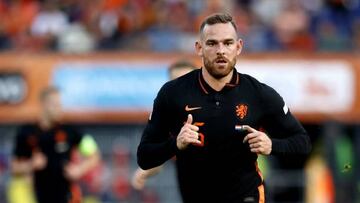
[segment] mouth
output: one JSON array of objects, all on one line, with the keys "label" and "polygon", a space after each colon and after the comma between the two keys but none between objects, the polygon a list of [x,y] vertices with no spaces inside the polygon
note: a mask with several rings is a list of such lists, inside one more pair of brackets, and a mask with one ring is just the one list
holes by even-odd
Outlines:
[{"label": "mouth", "polygon": [[215,60],[215,63],[219,65],[225,65],[229,62],[225,59],[223,58],[219,58]]}]

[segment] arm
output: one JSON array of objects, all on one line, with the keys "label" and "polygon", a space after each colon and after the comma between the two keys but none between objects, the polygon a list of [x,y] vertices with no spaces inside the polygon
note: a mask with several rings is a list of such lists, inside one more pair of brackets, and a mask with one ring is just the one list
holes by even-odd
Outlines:
[{"label": "arm", "polygon": [[93,168],[99,163],[100,159],[100,154],[97,145],[95,141],[90,135],[86,135],[80,141],[78,149],[83,158],[79,163],[69,163],[69,164],[65,166],[65,175],[68,179],[73,181],[79,179]]},{"label": "arm", "polygon": [[169,159],[175,155],[177,150],[176,143],[176,138],[169,136],[169,121],[171,118],[171,112],[167,98],[170,97],[167,92],[168,85],[164,85],[159,92],[155,100],[154,101],[153,110],[146,127],[143,133],[137,152],[137,159],[139,166],[143,169],[148,169],[153,168],[162,164]]},{"label": "arm", "polygon": [[272,129],[275,127],[268,127],[268,131],[270,135],[273,135],[271,139],[273,144],[272,154],[306,154],[310,153],[311,149],[311,144],[310,139],[307,133],[300,123],[292,116],[289,111],[287,116],[276,118],[276,116],[274,120],[269,121],[269,126],[278,125],[279,129]]},{"label": "arm", "polygon": [[[37,149],[36,144],[36,138],[28,136],[32,134],[32,128],[29,126],[25,126],[20,128],[16,136],[14,141],[14,145],[13,156],[11,162],[11,172],[15,175],[24,175],[31,174],[35,170],[40,170],[45,167],[47,163],[47,159],[45,155]],[[30,141],[35,145],[31,146],[29,144]]]},{"label": "arm", "polygon": [[144,170],[140,168],[137,169],[134,174],[131,181],[132,186],[137,190],[141,190],[143,189],[148,178],[157,174],[162,170],[163,166],[164,165],[160,165],[160,166],[146,170]]},{"label": "arm", "polygon": [[271,154],[306,154],[310,153],[311,149],[311,144],[310,139],[307,133],[298,120],[293,116],[283,100],[279,94],[274,90],[268,86],[264,86],[262,92],[263,100],[263,111],[265,112],[263,120],[264,127],[266,131],[271,137],[272,147]]},{"label": "arm", "polygon": [[[176,146],[178,150],[183,150],[187,148],[189,144],[201,144],[201,143],[198,139],[198,135],[197,131],[200,129],[196,126],[192,125],[193,119],[192,115],[190,114],[189,114],[186,122],[179,133],[176,140]],[[161,171],[162,167],[162,165],[156,167],[145,170],[139,168],[136,170],[131,182],[133,187],[138,190],[144,189],[143,188],[147,179],[148,178],[157,174]]]},{"label": "arm", "polygon": [[15,157],[12,159],[11,166],[11,170],[14,175],[22,175],[31,174],[33,171],[38,170],[44,169],[47,163],[47,159],[45,155],[43,153],[39,152],[34,152],[32,156],[29,158],[25,158]]}]

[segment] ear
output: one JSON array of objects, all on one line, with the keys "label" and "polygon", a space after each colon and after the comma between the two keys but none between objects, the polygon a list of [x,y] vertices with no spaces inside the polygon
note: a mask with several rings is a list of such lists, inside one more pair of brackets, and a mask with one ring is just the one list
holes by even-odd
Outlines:
[{"label": "ear", "polygon": [[242,39],[238,39],[237,44],[237,55],[240,55],[241,52],[243,47],[243,40]]},{"label": "ear", "polygon": [[196,53],[200,56],[202,56],[202,46],[200,42],[201,41],[196,41],[195,43],[195,47]]}]

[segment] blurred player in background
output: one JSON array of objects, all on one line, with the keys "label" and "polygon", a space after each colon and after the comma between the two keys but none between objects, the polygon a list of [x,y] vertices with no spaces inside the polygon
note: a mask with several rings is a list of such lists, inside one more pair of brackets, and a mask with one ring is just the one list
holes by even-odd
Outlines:
[{"label": "blurred player in background", "polygon": [[307,133],[291,113],[280,95],[273,89],[248,75],[239,73],[235,70],[236,59],[243,47],[243,41],[238,38],[236,25],[229,14],[214,14],[205,19],[200,26],[200,38],[195,45],[197,53],[202,59],[202,68],[191,72],[177,79],[166,83],[160,90],[154,102],[153,111],[144,132],[138,148],[138,165],[145,170],[159,166],[172,157],[176,155],[176,160],[179,184],[182,198],[185,203],[206,202],[242,203],[249,202],[265,202],[265,195],[263,178],[257,166],[257,154],[267,155],[271,154],[285,156],[310,153],[311,144]]},{"label": "blurred player in background", "polygon": [[[58,89],[54,87],[47,87],[40,93],[41,113],[38,123],[21,127],[16,137],[12,165],[12,172],[13,176],[33,175],[34,191],[38,203],[81,203],[81,191],[75,182],[91,169],[96,166],[100,159],[98,148],[94,139],[89,135],[83,135],[70,127],[61,124],[62,110],[60,100],[60,93]],[[74,156],[81,154],[81,159],[74,161]]]},{"label": "blurred player in background", "polygon": [[[148,178],[157,174],[161,171],[162,167],[162,165],[151,169],[145,170],[144,170],[139,167],[135,172],[132,178],[131,183],[134,189],[141,190],[143,189]],[[170,80],[171,80],[175,79],[192,71],[196,69],[196,66],[190,62],[185,60],[180,60],[171,64],[169,67],[169,74]]]},{"label": "blurred player in background", "polygon": [[173,80],[190,72],[198,68],[192,63],[188,61],[184,60],[180,60],[170,65],[169,70],[169,74],[170,80]]}]

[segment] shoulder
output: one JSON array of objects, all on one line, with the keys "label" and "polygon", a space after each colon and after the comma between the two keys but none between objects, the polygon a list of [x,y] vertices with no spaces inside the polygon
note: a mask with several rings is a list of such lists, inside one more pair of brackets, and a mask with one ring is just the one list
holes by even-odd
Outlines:
[{"label": "shoulder", "polygon": [[26,124],[19,126],[17,132],[18,130],[18,134],[24,136],[29,135],[27,134],[31,134],[37,131],[38,131],[39,128],[38,125],[34,124]]},{"label": "shoulder", "polygon": [[277,96],[279,95],[276,91],[275,89],[274,89],[270,86],[257,80],[257,79],[249,75],[240,73],[240,83],[244,84],[245,85],[250,86],[256,90],[257,92],[263,96],[269,96],[273,95]]},{"label": "shoulder", "polygon": [[37,124],[33,123],[27,123],[29,124],[24,124],[19,126],[19,129],[24,130],[35,130],[39,128]]},{"label": "shoulder", "polygon": [[245,74],[240,74],[241,76],[240,83],[242,82],[244,85],[246,89],[251,89],[253,94],[254,92],[260,101],[261,105],[264,109],[265,111],[269,112],[276,111],[279,109],[285,108],[285,103],[283,99],[280,95],[275,89],[268,85],[259,81],[253,77]]}]

